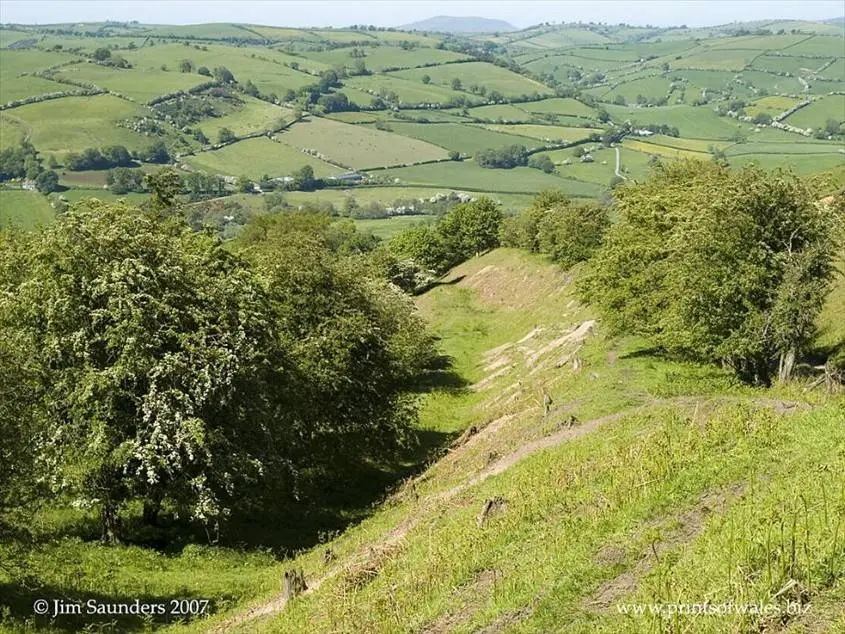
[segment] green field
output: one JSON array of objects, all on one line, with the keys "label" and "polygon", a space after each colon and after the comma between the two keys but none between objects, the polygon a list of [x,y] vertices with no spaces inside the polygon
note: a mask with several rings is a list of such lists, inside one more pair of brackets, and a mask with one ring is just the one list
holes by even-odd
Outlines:
[{"label": "green field", "polygon": [[131,149],[139,148],[150,143],[150,139],[127,129],[118,127],[117,122],[133,116],[142,116],[147,113],[146,109],[111,95],[98,95],[85,97],[70,97],[23,106],[12,110],[10,114],[21,120],[32,129],[30,141],[41,151],[62,153],[82,150],[88,147],[98,147],[121,144]]},{"label": "green field", "polygon": [[785,123],[802,128],[812,128],[823,127],[825,123],[828,119],[833,119],[841,123],[845,122],[845,96],[841,95],[833,95],[820,98],[792,114],[784,120]]},{"label": "green field", "polygon": [[[354,77],[349,79],[344,83],[353,90],[347,90],[346,94],[352,102],[361,105],[369,105],[375,97],[382,94],[395,93],[402,105],[415,105],[433,103],[446,103],[463,94],[446,86],[430,84],[426,85],[410,78],[378,74],[374,75]],[[477,102],[481,98],[469,96]]]},{"label": "green field", "polygon": [[391,133],[343,123],[323,118],[311,118],[310,120],[298,122],[280,134],[280,140],[300,149],[313,149],[323,154],[333,161],[354,169],[362,169],[442,159],[448,156],[447,151],[432,144]]},{"label": "green field", "polygon": [[48,224],[52,221],[54,214],[48,198],[36,192],[18,190],[0,189],[0,230],[14,227],[24,229],[30,229]]},{"label": "green field", "polygon": [[31,127],[20,119],[14,116],[13,111],[0,112],[0,151],[9,147],[18,145],[25,137],[31,133]]},{"label": "green field", "polygon": [[395,47],[383,46],[358,48],[354,47],[334,49],[330,51],[314,52],[307,53],[307,57],[314,59],[333,67],[353,67],[357,59],[351,56],[352,50],[363,50],[365,55],[361,59],[369,70],[380,71],[386,68],[396,69],[417,67],[427,65],[465,60],[470,59],[466,56],[451,51],[431,48],[418,48],[410,50]]},{"label": "green field", "polygon": [[398,233],[408,228],[422,224],[431,224],[435,218],[434,216],[419,215],[413,216],[396,216],[384,219],[355,219],[355,225],[361,231],[371,233],[384,240],[388,240]]},{"label": "green field", "polygon": [[492,148],[498,148],[515,144],[529,147],[537,144],[532,138],[490,130],[474,125],[443,123],[420,124],[396,122],[391,122],[390,127],[398,134],[423,140],[447,149],[457,151],[467,155],[472,155],[481,150]]},{"label": "green field", "polygon": [[729,139],[742,126],[735,120],[727,118],[721,118],[710,108],[706,106],[693,107],[684,105],[672,105],[663,107],[643,108],[632,108],[607,104],[606,108],[614,121],[621,122],[627,120],[644,125],[653,124],[661,124],[677,127],[681,136],[687,138],[720,139]]},{"label": "green field", "polygon": [[519,108],[531,113],[549,114],[564,115],[589,119],[595,118],[596,114],[595,110],[575,99],[569,98],[554,98],[541,101],[519,104]]},{"label": "green field", "polygon": [[256,180],[265,174],[275,177],[288,175],[305,165],[310,165],[314,170],[315,176],[319,178],[340,174],[343,170],[302,152],[286,143],[273,141],[265,137],[259,137],[238,142],[217,150],[199,153],[185,158],[185,162],[197,169],[211,173],[236,176],[245,175]]},{"label": "green field", "polygon": [[168,72],[157,69],[118,69],[91,63],[92,64],[76,64],[62,68],[57,77],[92,84],[120,94],[140,103],[145,103],[158,96],[188,89],[208,81],[208,78],[194,73],[180,73],[175,68]]},{"label": "green field", "polygon": [[216,143],[221,129],[225,127],[230,129],[235,135],[240,136],[258,131],[272,130],[281,127],[281,123],[291,121],[293,117],[290,110],[247,96],[242,96],[244,102],[241,107],[221,117],[207,119],[202,121],[198,126],[212,143]]},{"label": "green field", "polygon": [[50,80],[23,74],[40,71],[61,63],[76,59],[76,56],[35,50],[4,50],[2,60],[0,64],[0,104],[4,104],[30,96],[71,90],[75,87],[64,86]]},{"label": "green field", "polygon": [[497,91],[506,96],[517,96],[536,93],[543,94],[548,94],[552,91],[545,85],[524,77],[506,69],[485,62],[470,62],[464,63],[443,65],[429,68],[408,70],[390,73],[394,76],[413,81],[419,82],[424,75],[429,75],[433,84],[449,87],[453,79],[459,79],[465,91],[472,85],[484,86],[488,92]]},{"label": "green field", "polygon": [[485,129],[537,139],[546,142],[571,142],[586,138],[593,134],[602,132],[601,128],[570,127],[547,125],[516,124],[512,125],[492,124],[483,124]]},{"label": "green field", "polygon": [[561,189],[573,197],[590,197],[598,195],[600,189],[595,184],[569,180],[526,167],[520,167],[508,170],[482,168],[469,161],[458,163],[450,162],[370,172],[374,176],[400,180],[397,184],[418,185],[437,185],[454,188],[463,188],[470,191],[532,194],[543,189]]}]

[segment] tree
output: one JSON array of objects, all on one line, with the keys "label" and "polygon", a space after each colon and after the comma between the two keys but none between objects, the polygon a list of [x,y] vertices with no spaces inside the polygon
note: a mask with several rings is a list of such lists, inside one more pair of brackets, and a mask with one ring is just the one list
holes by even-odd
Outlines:
[{"label": "tree", "polygon": [[100,61],[105,61],[111,57],[111,51],[107,48],[101,47],[96,49],[92,55],[93,59]]},{"label": "tree", "polygon": [[47,163],[48,168],[53,169],[57,168],[59,165],[57,160],[53,154],[50,154]]},{"label": "tree", "polygon": [[610,121],[610,115],[604,108],[599,108],[597,115],[598,122],[606,123]]},{"label": "tree", "polygon": [[153,210],[160,214],[170,209],[176,204],[178,195],[181,191],[181,179],[178,172],[175,169],[167,167],[162,169],[155,173],[150,173],[145,175],[143,181],[143,185],[151,191],[150,205]]},{"label": "tree", "polygon": [[139,192],[143,191],[143,171],[124,167],[119,167],[108,171],[107,176],[107,184],[111,192],[120,195],[127,193],[131,191]]},{"label": "tree", "polygon": [[567,269],[579,262],[587,260],[600,245],[610,223],[607,209],[591,204],[573,204],[555,205],[544,214],[538,225],[538,234],[539,250],[549,255],[551,259]]},{"label": "tree", "polygon": [[767,125],[772,123],[772,116],[767,113],[759,112],[752,119],[752,123],[759,125]]},{"label": "tree", "polygon": [[768,384],[778,364],[785,380],[795,359],[810,341],[813,321],[823,300],[832,275],[832,225],[836,217],[817,208],[809,186],[791,173],[764,172],[753,166],[736,172],[712,163],[685,161],[657,167],[645,183],[628,185],[616,191],[616,211],[621,219],[608,231],[604,243],[592,260],[583,287],[585,298],[597,305],[608,328],[645,335],[671,353],[694,359],[717,361],[729,367],[745,382]]},{"label": "tree", "polygon": [[232,130],[227,127],[222,127],[218,132],[218,143],[229,143],[235,141],[237,137]]},{"label": "tree", "polygon": [[212,73],[208,68],[204,66],[201,66],[197,68],[197,73],[204,76],[211,77],[212,77]]},{"label": "tree", "polygon": [[438,230],[442,237],[448,253],[449,261],[451,266],[498,246],[499,225],[502,219],[502,212],[499,206],[489,198],[482,197],[473,202],[457,205],[444,216],[438,225]]},{"label": "tree", "polygon": [[235,83],[235,77],[229,69],[224,66],[219,66],[214,69],[214,78],[221,82],[226,83]]},{"label": "tree", "polygon": [[532,155],[528,161],[528,166],[542,171],[546,173],[553,173],[555,170],[555,164],[547,154],[540,154],[536,155]]},{"label": "tree", "polygon": [[620,94],[617,94],[613,101],[613,103],[617,105],[624,106],[626,105],[626,101],[624,96]]},{"label": "tree", "polygon": [[43,194],[47,194],[58,190],[59,182],[58,174],[52,170],[46,170],[48,171],[43,171],[36,177],[35,182],[36,189]]},{"label": "tree", "polygon": [[510,169],[519,166],[527,165],[528,161],[528,155],[525,146],[521,145],[511,145],[503,148],[482,150],[475,155],[475,161],[480,167],[493,168]]},{"label": "tree", "polygon": [[293,180],[292,185],[294,189],[302,191],[312,191],[316,188],[317,182],[314,176],[313,168],[309,165],[305,165],[292,174]]},{"label": "tree", "polygon": [[462,81],[458,78],[453,78],[450,83],[452,90],[458,91],[462,90]]},{"label": "tree", "polygon": [[24,162],[24,174],[27,179],[34,180],[41,173],[42,169],[40,162],[35,154],[26,155]]},{"label": "tree", "polygon": [[144,162],[160,164],[169,163],[171,159],[169,152],[166,145],[163,140],[158,140],[140,151],[139,154],[139,158]]},{"label": "tree", "polygon": [[56,492],[66,491],[100,506],[104,541],[115,542],[119,537],[118,511],[130,499],[144,500],[147,518],[152,522],[165,499],[187,516],[207,524],[223,517],[234,496],[246,493],[264,469],[286,469],[270,449],[282,439],[266,426],[273,422],[261,412],[258,398],[249,397],[278,360],[273,358],[274,342],[266,324],[273,322],[259,298],[263,293],[253,273],[213,237],[156,221],[128,205],[94,202],[68,212],[38,241],[24,259],[29,269],[25,283],[17,285],[8,327],[39,368],[40,392],[50,416],[45,422],[40,458],[46,469],[42,476]]},{"label": "tree", "polygon": [[194,66],[192,61],[188,59],[185,59],[180,62],[180,72],[185,73],[189,73],[194,70]]},{"label": "tree", "polygon": [[244,93],[250,96],[258,97],[260,93],[257,87],[251,80],[247,80],[247,81],[242,87]]},{"label": "tree", "polygon": [[255,189],[252,181],[248,176],[242,175],[238,177],[236,185],[238,191],[245,193],[254,193]]},{"label": "tree", "polygon": [[422,83],[424,84],[428,84],[431,82],[431,78],[428,74],[424,74],[421,79]]}]

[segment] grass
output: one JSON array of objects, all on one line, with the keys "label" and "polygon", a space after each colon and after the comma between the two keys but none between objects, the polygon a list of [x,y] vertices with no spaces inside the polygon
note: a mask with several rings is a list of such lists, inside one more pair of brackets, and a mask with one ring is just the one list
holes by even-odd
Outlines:
[{"label": "grass", "polygon": [[121,94],[140,103],[145,103],[158,96],[192,88],[207,81],[207,77],[193,73],[181,73],[175,68],[167,72],[156,69],[120,69],[89,63],[64,67],[56,76],[76,81],[90,83]]},{"label": "grass", "polygon": [[621,96],[626,100],[626,103],[636,103],[637,96],[641,95],[647,98],[652,103],[667,95],[671,83],[669,79],[659,76],[655,76],[637,79],[633,81],[624,82],[603,94],[601,98],[606,101],[613,101],[616,97]]},{"label": "grass", "polygon": [[595,110],[575,99],[569,98],[553,98],[535,102],[530,102],[518,105],[520,108],[530,113],[549,114],[564,115],[580,117],[587,119],[595,118],[596,114]]},{"label": "grass", "polygon": [[475,107],[469,110],[470,115],[479,118],[494,120],[502,120],[506,122],[518,122],[529,121],[534,117],[525,110],[510,104],[504,104],[500,105],[491,105]]},{"label": "grass", "polygon": [[[463,94],[448,87],[431,84],[427,85],[409,78],[390,75],[375,74],[367,76],[358,76],[345,80],[345,85],[355,90],[347,90],[343,91],[353,103],[360,105],[369,105],[379,94],[395,93],[402,105],[414,105],[434,103],[446,103]],[[478,97],[470,96],[471,100],[480,101]]]},{"label": "grass", "polygon": [[422,224],[431,224],[436,216],[419,215],[417,216],[396,216],[384,219],[359,219],[355,220],[355,224],[359,231],[371,233],[385,240],[388,240],[398,233],[406,229]]},{"label": "grass", "polygon": [[739,128],[739,124],[733,119],[721,118],[708,106],[695,107],[686,105],[675,105],[662,107],[644,108],[633,108],[620,106],[609,105],[605,106],[615,122],[622,122],[626,120],[645,125],[652,124],[662,124],[677,127],[681,136],[687,138],[723,140],[730,139]]},{"label": "grass", "polygon": [[[124,56],[135,65],[137,70],[145,72],[160,72],[161,65],[166,65],[170,74],[179,75],[178,66],[182,59],[190,60],[196,68],[203,66],[212,69],[218,66],[225,66],[232,72],[237,80],[243,83],[250,79],[264,94],[274,92],[281,97],[288,90],[295,90],[305,85],[314,83],[315,79],[309,75],[284,65],[295,61],[305,68],[317,72],[328,67],[316,61],[294,57],[268,49],[255,49],[216,45],[207,45],[207,50],[199,50],[179,44],[167,44],[150,47],[146,46],[133,51],[126,51]],[[209,78],[192,73],[184,75],[204,81]]]},{"label": "grass", "polygon": [[543,189],[561,189],[574,197],[592,197],[598,195],[600,189],[593,184],[579,181],[574,181],[547,174],[531,168],[521,167],[508,170],[482,168],[469,161],[459,163],[449,162],[403,168],[396,168],[372,173],[373,175],[399,179],[400,183],[411,185],[432,185],[463,189],[471,191],[533,194]]},{"label": "grass", "polygon": [[786,52],[790,55],[829,55],[833,57],[844,57],[842,49],[842,36],[840,31],[831,35],[816,35],[805,39],[789,47]]},{"label": "grass", "polygon": [[390,122],[390,126],[393,131],[404,136],[420,139],[447,149],[457,151],[467,155],[472,155],[481,150],[492,148],[498,148],[515,144],[527,146],[538,145],[533,139],[500,131],[490,130],[476,126],[454,123],[441,123],[421,124],[397,122]]},{"label": "grass", "polygon": [[238,142],[210,152],[202,152],[185,158],[185,162],[197,169],[212,173],[236,176],[245,175],[256,180],[265,174],[275,177],[288,175],[305,165],[310,165],[314,170],[315,176],[319,178],[340,174],[343,170],[302,152],[288,144],[271,140],[265,137],[260,137]]},{"label": "grass", "polygon": [[9,147],[16,146],[31,132],[31,127],[21,120],[9,112],[0,112],[0,151]]},{"label": "grass", "polygon": [[[601,588],[628,573],[634,583],[621,585],[612,603],[774,602],[784,608],[793,595],[775,595],[791,578],[799,577],[820,622],[841,623],[833,598],[842,576],[843,527],[835,521],[844,499],[836,476],[845,466],[836,444],[845,439],[841,426],[842,397],[814,397],[815,410],[782,415],[752,399],[774,397],[776,392],[735,387],[722,372],[693,364],[679,364],[641,354],[641,341],[609,341],[598,335],[579,351],[590,372],[574,373],[547,365],[532,373],[516,348],[501,353],[516,364],[490,391],[438,391],[426,397],[420,423],[423,428],[458,431],[472,421],[482,427],[498,418],[497,433],[482,435],[431,467],[424,477],[367,520],[328,544],[338,561],[324,564],[321,546],[266,571],[267,578],[276,579],[287,569],[301,566],[312,580],[337,568],[341,571],[279,614],[234,625],[223,615],[189,629],[202,632],[215,625],[234,632],[364,631],[378,633],[410,632],[449,624],[451,632],[471,632],[487,627],[525,632],[573,631],[637,633],[665,628],[667,622],[651,617],[624,616],[612,608],[597,610],[588,605]],[[572,282],[540,260],[501,249],[461,266],[450,277],[458,283],[439,286],[417,300],[422,312],[438,332],[457,372],[471,382],[483,378],[483,352],[517,341],[538,325],[561,332],[589,317],[589,311],[572,301]],[[550,434],[571,411],[581,423],[607,412],[619,412],[617,418],[583,436],[526,456],[502,473],[468,484],[471,476],[528,441]],[[708,618],[677,615],[669,622],[695,632],[749,631],[764,627],[762,619],[734,614]],[[535,399],[545,383],[555,402],[570,408],[545,419]],[[484,502],[502,495],[507,507],[479,528],[475,520]],[[519,379],[523,386],[509,406],[498,397]],[[399,542],[384,541],[404,518],[407,529]],[[524,345],[535,350],[554,335],[550,333]],[[682,395],[689,401],[687,406],[660,402]],[[617,361],[607,364],[611,348]]]},{"label": "grass", "polygon": [[292,120],[293,116],[290,110],[266,102],[252,97],[242,96],[244,102],[241,107],[223,116],[204,120],[197,125],[212,143],[216,143],[221,129],[225,127],[230,129],[235,135],[239,136],[262,130],[270,130],[279,128],[283,122],[288,122]]},{"label": "grass", "polygon": [[824,127],[828,119],[832,119],[841,123],[845,122],[845,95],[833,95],[823,97],[800,109],[788,117],[784,122],[802,128],[817,128]]},{"label": "grass", "polygon": [[749,65],[759,52],[754,50],[738,50],[734,49],[722,50],[701,50],[689,56],[685,56],[680,60],[672,60],[669,65],[674,68],[681,68],[740,71]]},{"label": "grass", "polygon": [[767,114],[774,117],[784,112],[800,102],[798,98],[781,96],[768,96],[757,100],[748,105],[745,109],[747,114],[752,117],[760,113]]},{"label": "grass", "polygon": [[13,115],[32,129],[30,140],[39,151],[63,153],[71,151],[80,151],[88,147],[98,147],[121,144],[130,149],[137,149],[149,144],[151,139],[124,128],[117,127],[116,123],[129,117],[142,115],[147,112],[144,108],[110,95],[98,95],[85,97],[70,97],[23,106],[12,110]]},{"label": "grass", "polygon": [[574,127],[522,124],[518,125],[484,124],[484,129],[534,138],[546,142],[571,142],[584,139],[595,133],[601,134],[602,130],[598,128]]},{"label": "grass", "polygon": [[535,93],[548,94],[552,91],[547,86],[503,68],[484,62],[469,62],[463,63],[444,65],[428,68],[399,71],[391,75],[419,83],[423,75],[429,75],[434,85],[449,86],[454,78],[460,79],[465,90],[474,85],[484,86],[490,92],[495,90],[506,96],[517,96]]},{"label": "grass", "polygon": [[337,163],[356,169],[362,169],[446,158],[448,153],[443,149],[429,143],[378,130],[343,123],[323,118],[312,117],[308,120],[297,123],[283,132],[279,137],[282,141],[300,149],[310,148],[319,151]]},{"label": "grass", "polygon": [[0,189],[0,230],[15,227],[28,230],[48,224],[52,221],[54,213],[49,201],[46,197],[36,192],[18,190]]},{"label": "grass", "polygon": [[68,87],[46,79],[22,74],[30,73],[45,69],[60,63],[75,59],[77,56],[34,50],[4,50],[2,62],[0,66],[0,104],[5,104],[9,102],[31,96],[68,90]]},{"label": "grass", "polygon": [[[368,70],[379,71],[388,68],[411,68],[431,64],[439,64],[470,59],[466,56],[447,50],[427,48],[419,48],[407,50],[394,46],[363,47],[366,56],[362,58]],[[352,67],[357,60],[350,55],[353,48],[340,48],[329,51],[306,53],[308,57],[317,60],[333,67]]]}]

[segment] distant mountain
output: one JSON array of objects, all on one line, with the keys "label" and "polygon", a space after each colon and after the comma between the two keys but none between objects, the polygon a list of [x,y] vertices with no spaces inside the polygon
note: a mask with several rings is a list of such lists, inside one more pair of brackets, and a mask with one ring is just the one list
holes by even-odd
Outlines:
[{"label": "distant mountain", "polygon": [[478,17],[438,16],[398,27],[403,30],[412,30],[451,33],[492,33],[517,31],[517,27],[501,20]]},{"label": "distant mountain", "polygon": [[823,20],[823,22],[844,26],[845,26],[845,16],[839,16],[841,17],[830,18],[832,19]]}]

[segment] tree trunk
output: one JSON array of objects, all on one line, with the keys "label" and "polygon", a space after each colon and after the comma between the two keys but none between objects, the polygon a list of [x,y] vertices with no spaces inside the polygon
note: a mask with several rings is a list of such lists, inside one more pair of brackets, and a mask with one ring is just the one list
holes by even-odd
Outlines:
[{"label": "tree trunk", "polygon": [[101,511],[102,533],[101,541],[108,544],[119,544],[119,524],[117,514],[117,508],[114,502],[110,499],[106,499],[103,503]]},{"label": "tree trunk", "polygon": [[145,499],[143,507],[143,514],[142,518],[145,525],[152,526],[158,526],[158,518],[161,506],[161,500],[159,496],[153,496],[153,499]]},{"label": "tree trunk", "polygon": [[795,348],[794,347],[780,354],[778,378],[780,382],[786,382],[790,381],[794,369],[796,354]]}]

